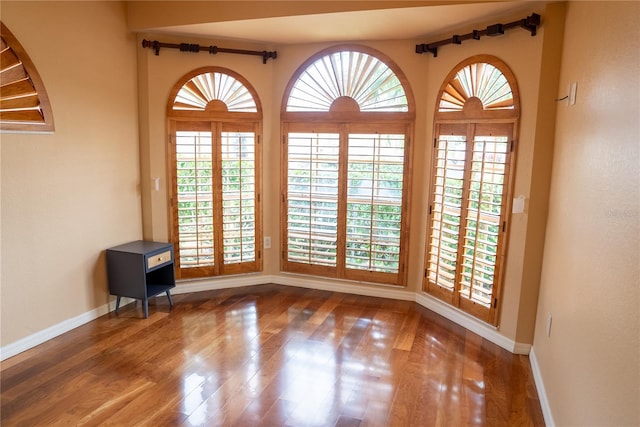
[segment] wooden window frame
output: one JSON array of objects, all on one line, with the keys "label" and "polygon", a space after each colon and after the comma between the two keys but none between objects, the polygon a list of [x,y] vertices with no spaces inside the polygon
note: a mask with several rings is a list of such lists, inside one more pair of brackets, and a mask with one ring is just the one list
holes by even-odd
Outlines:
[{"label": "wooden window frame", "polygon": [[[262,108],[256,91],[242,76],[231,70],[220,67],[203,67],[192,71],[181,78],[173,87],[168,98],[167,109],[167,123],[168,141],[167,145],[168,173],[171,183],[169,198],[169,232],[176,256],[175,261],[177,279],[201,278],[258,272],[263,270],[262,186]],[[181,268],[178,224],[176,154],[175,141],[176,131],[187,130],[211,131],[213,153],[212,179],[214,208],[213,216],[215,261],[213,266]],[[255,257],[253,261],[226,264],[218,261],[223,259],[223,239],[221,162],[219,137],[225,129],[234,129],[245,132],[253,132],[255,136],[254,148],[255,210]],[[211,106],[202,111],[188,110],[173,110],[173,104],[180,89],[193,78],[203,73],[221,73],[233,77],[249,91],[256,105],[256,112],[241,112],[227,111],[225,105],[219,100],[210,101]]]},{"label": "wooden window frame", "polygon": [[[429,198],[429,211],[427,229],[427,238],[425,242],[425,266],[423,282],[423,291],[492,325],[498,325],[501,305],[501,296],[504,279],[504,269],[506,257],[510,224],[510,216],[514,183],[520,111],[520,104],[517,84],[514,75],[505,63],[491,55],[477,55],[462,61],[446,77],[437,97],[434,118],[434,141],[431,166],[431,186]],[[462,243],[465,233],[459,231],[455,275],[453,282],[453,289],[448,289],[431,281],[429,275],[434,219],[434,203],[436,188],[436,170],[438,163],[437,153],[440,135],[451,134],[452,129],[457,129],[453,134],[464,134],[467,147],[466,151],[461,209],[467,209],[466,198],[470,188],[470,155],[476,133],[476,127],[491,130],[480,134],[492,133],[503,134],[508,138],[507,159],[505,165],[502,200],[499,224],[500,228],[496,251],[491,298],[487,306],[460,296],[460,279],[462,272]],[[440,102],[447,87],[459,71],[475,63],[484,63],[489,64],[499,70],[506,79],[511,89],[513,104],[511,108],[485,110],[479,98],[469,97],[460,111],[439,111]],[[461,210],[459,227],[464,227],[465,214]]]},{"label": "wooden window frame", "polygon": [[[285,91],[281,108],[281,137],[282,141],[281,160],[282,168],[281,183],[282,189],[281,212],[281,236],[282,240],[281,269],[286,272],[365,282],[405,286],[408,272],[407,264],[409,243],[410,199],[410,188],[412,173],[412,146],[415,116],[415,103],[407,81],[403,74],[388,57],[372,49],[355,45],[340,45],[324,50],[309,58],[294,74]],[[400,237],[400,249],[398,274],[346,268],[345,246],[346,232],[346,225],[348,141],[349,134],[404,134],[403,178]],[[338,196],[337,255],[335,267],[288,261],[288,136],[290,132],[313,132],[322,133],[329,132],[339,134]],[[351,101],[336,99],[330,111],[314,112],[286,111],[288,97],[299,76],[315,61],[323,56],[342,51],[354,51],[368,54],[385,63],[400,81],[407,99],[408,111],[392,112],[357,111],[352,108]]]}]

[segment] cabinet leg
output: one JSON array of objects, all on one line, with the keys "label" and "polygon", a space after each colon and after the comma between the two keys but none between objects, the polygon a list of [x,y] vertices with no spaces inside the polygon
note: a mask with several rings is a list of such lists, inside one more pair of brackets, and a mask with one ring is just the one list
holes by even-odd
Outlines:
[{"label": "cabinet leg", "polygon": [[119,296],[117,296],[115,311],[116,314],[118,314],[119,306],[120,305],[121,297]]},{"label": "cabinet leg", "polygon": [[168,289],[166,292],[170,306],[170,308],[173,308],[173,304],[172,299],[170,293],[170,292]]},{"label": "cabinet leg", "polygon": [[144,314],[145,318],[148,318],[148,299],[146,298],[144,298],[143,302]]}]

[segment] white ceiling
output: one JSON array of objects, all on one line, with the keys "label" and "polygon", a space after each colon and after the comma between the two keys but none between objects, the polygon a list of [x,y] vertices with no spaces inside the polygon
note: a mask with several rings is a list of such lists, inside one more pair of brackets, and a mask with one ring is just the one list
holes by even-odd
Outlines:
[{"label": "white ceiling", "polygon": [[[437,41],[426,38],[433,36],[441,36],[448,31],[469,32],[474,29],[484,29],[487,25],[510,22],[503,19],[517,20],[530,15],[534,7],[539,7],[541,2],[517,1],[502,1],[471,4],[449,5],[438,5],[422,7],[359,11],[243,20],[152,28],[146,29],[154,32],[207,38],[241,40],[277,45],[281,44],[346,41],[410,39],[424,39],[420,41],[426,43]],[[522,11],[522,15],[513,16]]]}]

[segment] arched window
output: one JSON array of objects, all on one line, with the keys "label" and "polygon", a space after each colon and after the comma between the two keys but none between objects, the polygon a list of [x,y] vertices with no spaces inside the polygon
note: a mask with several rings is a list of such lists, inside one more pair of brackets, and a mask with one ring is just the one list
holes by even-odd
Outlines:
[{"label": "arched window", "polygon": [[515,79],[506,65],[496,58],[488,56],[475,56],[461,63],[447,76],[438,96],[434,127],[435,133],[432,164],[432,187],[429,210],[429,233],[424,284],[425,291],[489,323],[497,324],[499,309],[499,297],[502,278],[507,235],[516,141],[516,134],[519,116],[519,99]]},{"label": "arched window", "polygon": [[414,102],[403,74],[391,61],[379,52],[360,46],[339,46],[320,52],[298,68],[285,93],[282,107],[283,157],[283,173],[282,266],[285,271],[355,280],[401,285],[406,283],[406,256],[408,237],[409,182],[411,141],[414,119]]},{"label": "arched window", "polygon": [[0,21],[0,49],[2,60],[0,64],[0,70],[2,90],[0,94],[0,131],[51,132],[55,130],[51,105],[43,82],[34,64],[20,43],[4,24]]},{"label": "arched window", "polygon": [[254,90],[241,76],[229,70],[216,67],[205,67],[187,74],[174,87],[170,95],[167,110],[169,125],[170,157],[172,177],[171,198],[171,235],[175,248],[179,279],[261,271],[262,266],[261,247],[262,238],[261,223],[260,183],[261,169],[260,139],[262,116],[259,102]]}]

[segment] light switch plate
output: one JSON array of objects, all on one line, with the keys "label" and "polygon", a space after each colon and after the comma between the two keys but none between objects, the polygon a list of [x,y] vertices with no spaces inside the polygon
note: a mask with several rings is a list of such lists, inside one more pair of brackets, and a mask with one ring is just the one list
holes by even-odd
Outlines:
[{"label": "light switch plate", "polygon": [[573,82],[570,84],[569,91],[569,101],[568,103],[571,107],[571,105],[575,105],[576,101],[577,89],[577,82]]}]

